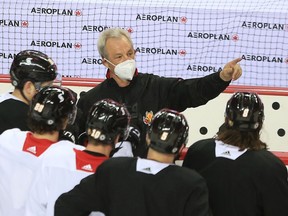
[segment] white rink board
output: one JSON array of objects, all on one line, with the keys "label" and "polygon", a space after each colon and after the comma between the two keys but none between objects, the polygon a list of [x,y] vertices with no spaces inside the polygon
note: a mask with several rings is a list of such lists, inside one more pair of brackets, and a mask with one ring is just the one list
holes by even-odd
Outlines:
[{"label": "white rink board", "polygon": [[[288,96],[274,96],[260,95],[261,98],[264,104],[265,114],[265,120],[261,135],[261,139],[267,143],[271,151],[283,151],[288,152],[288,122],[287,118],[288,108]],[[213,137],[218,130],[218,127],[223,123],[225,106],[228,99],[230,98],[231,94],[227,93],[221,93],[218,97],[204,105],[200,107],[187,109],[184,114],[188,121],[190,127],[189,136],[189,140],[187,146],[189,146],[199,139],[201,139]],[[10,83],[0,83],[0,94],[9,91],[13,89]],[[70,88],[79,94],[82,91],[87,91],[92,87],[69,86],[65,86]],[[287,133],[281,138],[277,133],[280,128],[284,129]],[[280,108],[278,110],[274,110],[271,105],[275,102],[277,102],[280,104]],[[207,134],[200,134],[200,128],[204,126],[207,130]]]}]

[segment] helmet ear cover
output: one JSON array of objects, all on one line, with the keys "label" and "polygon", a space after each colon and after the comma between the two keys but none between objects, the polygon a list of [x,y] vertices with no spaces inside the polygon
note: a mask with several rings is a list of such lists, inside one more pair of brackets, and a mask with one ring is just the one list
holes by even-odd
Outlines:
[{"label": "helmet ear cover", "polygon": [[43,53],[38,51],[32,50],[24,50],[17,54],[11,65],[10,70],[10,77],[12,85],[18,88],[23,88],[24,84],[28,81],[34,82],[40,82],[53,81],[57,76],[57,69],[56,65],[53,60]]},{"label": "helmet ear cover", "polygon": [[242,131],[251,131],[261,128],[264,118],[264,105],[259,97],[256,93],[244,92],[235,92],[232,96],[228,101],[226,106],[225,115],[225,124],[229,127],[238,129]]},{"label": "helmet ear cover", "polygon": [[95,140],[99,141],[104,144],[110,144],[114,145],[115,140],[118,135],[125,139],[128,135],[128,131],[130,120],[130,114],[124,105],[118,103],[110,99],[104,99],[95,103],[91,108],[87,119],[86,126],[86,132],[87,136],[92,138]]},{"label": "helmet ear cover", "polygon": [[150,141],[149,147],[161,153],[176,154],[187,144],[188,138],[189,128],[188,123],[185,117],[181,114],[173,110],[166,109],[162,109],[154,116],[150,125],[148,129],[148,134]]}]

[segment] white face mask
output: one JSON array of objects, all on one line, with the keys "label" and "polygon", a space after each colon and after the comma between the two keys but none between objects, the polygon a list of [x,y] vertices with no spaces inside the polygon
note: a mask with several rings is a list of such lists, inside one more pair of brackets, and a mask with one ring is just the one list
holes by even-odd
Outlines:
[{"label": "white face mask", "polygon": [[127,60],[123,62],[116,65],[115,65],[109,61],[110,60],[104,59],[107,61],[114,66],[115,66],[114,71],[115,73],[120,79],[125,80],[132,80],[136,69],[136,63],[134,59]]}]

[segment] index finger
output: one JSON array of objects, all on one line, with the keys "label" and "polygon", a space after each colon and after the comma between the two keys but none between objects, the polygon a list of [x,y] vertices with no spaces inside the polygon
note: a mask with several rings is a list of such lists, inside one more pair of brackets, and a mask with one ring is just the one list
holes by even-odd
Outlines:
[{"label": "index finger", "polygon": [[238,58],[237,58],[233,60],[228,63],[229,65],[233,65],[234,66],[235,65],[243,59],[240,57]]}]

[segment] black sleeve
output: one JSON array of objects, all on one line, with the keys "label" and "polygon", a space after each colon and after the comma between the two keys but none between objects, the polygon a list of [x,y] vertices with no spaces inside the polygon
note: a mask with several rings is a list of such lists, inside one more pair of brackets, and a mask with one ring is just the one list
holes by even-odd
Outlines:
[{"label": "black sleeve", "polygon": [[214,73],[201,78],[188,79],[182,80],[184,79],[178,79],[178,81],[173,83],[170,87],[170,89],[166,99],[168,103],[166,107],[180,111],[184,111],[187,107],[197,107],[206,104],[209,100],[213,99],[226,89],[230,82],[226,82],[221,79],[219,73]]},{"label": "black sleeve", "polygon": [[80,184],[76,185],[71,191],[64,193],[56,200],[54,212],[55,216],[69,216],[67,215],[80,216],[89,215],[91,211],[95,211],[96,208],[95,203],[97,203],[97,198],[95,190],[96,185],[95,182],[95,174],[93,174],[81,180]]}]

